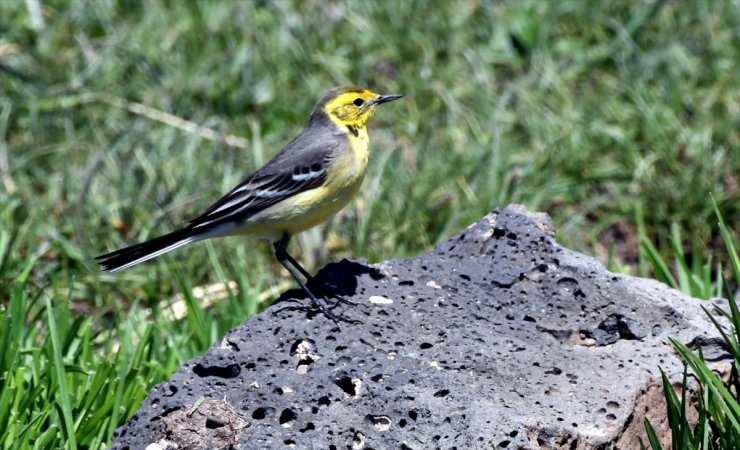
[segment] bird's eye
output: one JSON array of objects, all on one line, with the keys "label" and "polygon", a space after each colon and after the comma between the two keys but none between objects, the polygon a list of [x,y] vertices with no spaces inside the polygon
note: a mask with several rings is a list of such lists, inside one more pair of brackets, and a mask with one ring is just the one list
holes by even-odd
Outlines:
[{"label": "bird's eye", "polygon": [[362,98],[358,98],[353,101],[353,104],[358,107],[362,106],[364,104],[364,100]]}]

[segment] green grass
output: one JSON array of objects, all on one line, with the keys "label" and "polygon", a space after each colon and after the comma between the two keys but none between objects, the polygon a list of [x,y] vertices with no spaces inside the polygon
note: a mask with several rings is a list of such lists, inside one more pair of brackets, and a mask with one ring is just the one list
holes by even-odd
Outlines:
[{"label": "green grass", "polygon": [[[304,126],[315,99],[332,86],[357,82],[384,93],[403,93],[407,97],[378,112],[371,125],[372,164],[359,198],[326,226],[302,235],[290,249],[313,269],[346,255],[375,261],[419,254],[497,206],[515,202],[552,214],[562,243],[581,251],[594,252],[620,270],[655,276],[702,297],[717,295],[720,265],[729,266],[708,194],[713,194],[734,240],[740,231],[740,35],[740,8],[731,1],[595,1],[423,2],[275,2],[57,1],[43,3],[41,26],[24,1],[0,2],[0,343],[0,447],[99,447],[133,412],[151,387],[259,308],[254,298],[287,279],[262,242],[231,238],[200,244],[115,276],[99,273],[91,256],[166,232],[194,215],[275,153]],[[192,287],[231,280],[238,282],[230,300],[205,309],[189,294]],[[176,294],[184,295],[188,317],[176,321],[163,305]]]},{"label": "green grass", "polygon": [[[740,314],[734,294],[724,276],[719,276],[729,305],[726,309],[715,303],[713,310],[703,309],[723,339],[730,357],[728,371],[720,376],[705,361],[701,347],[695,352],[683,343],[671,338],[671,343],[685,365],[680,401],[669,378],[661,371],[668,423],[671,431],[671,449],[677,450],[692,449],[722,449],[733,450],[740,447],[740,372]],[[735,243],[714,201],[713,206],[719,222],[720,233],[730,262],[731,276],[736,283],[740,278],[740,257],[737,252]],[[663,448],[650,421],[646,418],[644,423],[650,448],[656,450]],[[698,390],[689,384],[687,376],[689,367],[697,382]],[[677,271],[682,279],[686,277],[686,266],[679,265]],[[681,259],[681,255],[676,250],[676,257]],[[665,265],[665,261],[659,261],[660,265]],[[640,448],[645,449],[643,441]]]}]

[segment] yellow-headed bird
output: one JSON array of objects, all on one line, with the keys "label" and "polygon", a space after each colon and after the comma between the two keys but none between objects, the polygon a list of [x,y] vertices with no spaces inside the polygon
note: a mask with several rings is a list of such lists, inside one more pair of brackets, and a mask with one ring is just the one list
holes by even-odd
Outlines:
[{"label": "yellow-headed bird", "polygon": [[199,240],[234,235],[258,235],[272,240],[276,257],[309,296],[315,306],[334,319],[338,318],[324,308],[302,280],[296,270],[308,279],[310,275],[286,251],[291,236],[321,223],[344,207],[358,191],[367,169],[369,148],[369,141],[366,125],[378,105],[401,98],[401,95],[379,95],[361,87],[351,86],[332,89],[323,95],[314,107],[307,127],[272,159],[185,226],[171,233],[100,256],[96,258],[103,270],[111,272],[122,270]]}]

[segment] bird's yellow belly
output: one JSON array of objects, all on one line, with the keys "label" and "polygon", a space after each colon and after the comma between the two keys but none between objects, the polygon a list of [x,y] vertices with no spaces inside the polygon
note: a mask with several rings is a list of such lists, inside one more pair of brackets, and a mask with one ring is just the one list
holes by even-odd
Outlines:
[{"label": "bird's yellow belly", "polygon": [[356,193],[362,181],[362,177],[353,185],[347,186],[337,191],[331,192],[325,187],[321,187],[298,195],[295,199],[294,209],[295,211],[294,217],[286,222],[285,227],[285,231],[291,234],[295,234],[313,227],[327,220],[347,205]]}]

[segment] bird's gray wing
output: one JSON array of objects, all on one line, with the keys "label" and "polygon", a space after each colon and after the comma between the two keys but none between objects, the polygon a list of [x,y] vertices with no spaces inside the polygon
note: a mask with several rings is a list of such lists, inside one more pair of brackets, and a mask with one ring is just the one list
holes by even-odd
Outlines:
[{"label": "bird's gray wing", "polygon": [[250,216],[297,194],[323,185],[327,178],[328,167],[342,145],[341,137],[328,133],[322,133],[315,130],[307,129],[255,173],[247,178],[198,216],[190,220],[188,228],[197,228],[213,226],[236,220],[244,220]]}]

